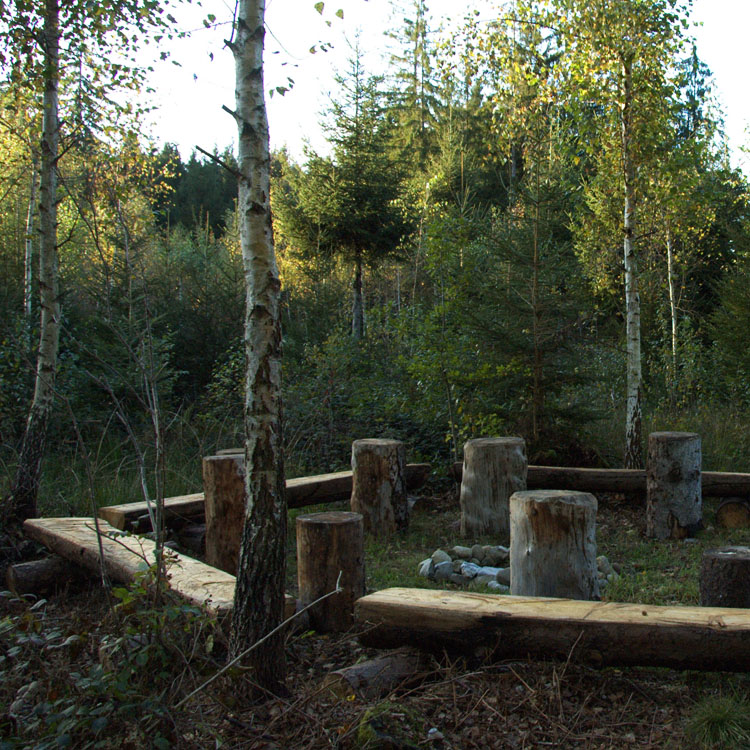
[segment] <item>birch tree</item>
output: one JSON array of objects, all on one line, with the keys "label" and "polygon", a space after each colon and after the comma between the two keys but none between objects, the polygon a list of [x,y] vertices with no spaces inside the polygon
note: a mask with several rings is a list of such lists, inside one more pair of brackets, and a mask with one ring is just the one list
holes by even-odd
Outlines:
[{"label": "birch tree", "polygon": [[653,144],[660,141],[659,130],[669,112],[675,89],[674,80],[670,78],[670,65],[679,46],[686,15],[681,0],[558,0],[557,7],[564,13],[559,22],[568,48],[568,68],[575,97],[584,97],[584,105],[606,114],[601,134],[619,152],[619,179],[622,201],[622,236],[626,333],[627,384],[626,388],[625,467],[642,466],[642,406],[641,317],[637,255],[636,209],[639,190],[639,173],[646,168],[653,153]]},{"label": "birch tree", "polygon": [[[265,1],[261,0],[239,0],[233,39],[229,44],[235,60],[236,86],[236,109],[233,113],[238,125],[239,228],[246,284],[245,343],[246,367],[244,414],[247,502],[237,575],[229,656],[235,658],[270,632],[282,621],[287,518],[282,441],[280,285],[275,255],[270,209],[270,163],[268,127],[264,96],[263,59]],[[276,692],[282,688],[285,670],[282,634],[275,634],[250,654],[255,681],[260,687]]]},{"label": "birch tree", "polygon": [[66,101],[67,150],[104,127],[113,111],[122,114],[132,111],[130,104],[118,105],[112,97],[113,90],[138,90],[146,70],[134,58],[147,33],[159,29],[168,36],[173,19],[156,0],[139,3],[123,0],[97,5],[84,0],[16,0],[0,5],[0,66],[10,68],[12,85],[41,93],[43,116],[40,150],[39,253],[39,280],[41,315],[34,392],[13,483],[7,504],[12,515],[20,520],[37,515],[37,497],[48,424],[54,398],[61,315],[58,264],[57,220],[59,163],[61,148],[61,82],[72,83],[73,94]]}]

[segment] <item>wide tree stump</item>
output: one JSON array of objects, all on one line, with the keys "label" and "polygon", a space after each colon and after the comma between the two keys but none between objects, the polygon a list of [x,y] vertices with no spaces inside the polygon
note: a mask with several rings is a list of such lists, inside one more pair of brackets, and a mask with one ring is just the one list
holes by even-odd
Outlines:
[{"label": "wide tree stump", "polygon": [[365,532],[377,536],[385,535],[408,528],[409,512],[405,480],[405,452],[403,443],[397,440],[377,439],[355,440],[352,445],[352,483],[351,510],[362,515]]},{"label": "wide tree stump", "polygon": [[462,535],[473,537],[490,534],[506,537],[509,533],[509,499],[512,494],[526,489],[527,473],[527,460],[524,439],[517,437],[471,439],[464,446],[464,459],[460,495],[461,516],[460,529]]},{"label": "wide tree stump", "polygon": [[704,551],[700,574],[700,606],[713,606],[739,608],[750,608],[750,548],[741,546],[730,546]]},{"label": "wide tree stump", "polygon": [[660,539],[674,538],[679,539],[694,535],[702,526],[701,463],[701,443],[699,434],[682,432],[657,432],[649,435],[647,469],[647,505],[646,534],[650,537]]},{"label": "wide tree stump", "polygon": [[320,632],[340,632],[349,629],[353,622],[354,602],[365,594],[364,538],[362,515],[358,513],[334,511],[301,515],[296,518],[298,586],[300,602],[306,606],[336,589],[337,581],[342,591],[321,601],[309,610],[311,626]]},{"label": "wide tree stump", "polygon": [[510,542],[511,594],[522,596],[558,597],[583,600],[599,599],[595,536],[597,501],[593,495],[584,492],[549,490],[515,492],[510,499]]},{"label": "wide tree stump", "polygon": [[205,519],[206,523],[205,552],[206,562],[210,565],[233,575],[237,575],[240,541],[245,517],[246,499],[244,455],[238,454],[208,456],[203,459],[203,478],[205,501]]},{"label": "wide tree stump", "polygon": [[731,497],[724,500],[717,509],[716,514],[716,525],[722,528],[730,529],[745,528],[750,527],[750,506],[744,497]]}]

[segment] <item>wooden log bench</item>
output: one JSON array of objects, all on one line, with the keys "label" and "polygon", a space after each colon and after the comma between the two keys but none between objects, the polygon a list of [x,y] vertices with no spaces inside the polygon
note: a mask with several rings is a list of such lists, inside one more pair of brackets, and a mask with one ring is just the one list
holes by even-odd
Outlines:
[{"label": "wooden log bench", "polygon": [[360,638],[364,645],[387,649],[407,645],[434,652],[445,650],[494,661],[532,657],[568,659],[593,665],[652,666],[717,671],[750,671],[750,610],[712,607],[662,606],[549,598],[502,596],[391,587],[360,598],[355,605],[355,621],[369,626]]},{"label": "wooden log bench", "polygon": [[[286,483],[288,508],[297,508],[349,499],[352,492],[352,471],[338,472],[314,476],[288,479]],[[148,514],[148,504],[144,501],[101,507],[97,515],[113,527],[122,530],[130,529],[141,518]],[[190,521],[203,518],[205,514],[204,492],[165,499],[165,516],[168,524],[171,519]],[[407,464],[405,475],[407,490],[412,491],[422,486],[426,480],[431,468],[429,464]]]},{"label": "wooden log bench", "polygon": [[[27,536],[43,545],[58,555],[97,574],[100,569],[100,543],[94,522],[91,518],[68,517],[32,519],[26,520],[23,527]],[[218,615],[227,614],[233,607],[235,577],[192,558],[169,550],[170,563],[168,569],[169,587],[192,604],[206,607]],[[105,571],[112,580],[127,584],[154,562],[155,542],[143,537],[125,535],[105,522],[99,521]],[[286,595],[285,618],[294,614],[296,604],[293,597]]]}]

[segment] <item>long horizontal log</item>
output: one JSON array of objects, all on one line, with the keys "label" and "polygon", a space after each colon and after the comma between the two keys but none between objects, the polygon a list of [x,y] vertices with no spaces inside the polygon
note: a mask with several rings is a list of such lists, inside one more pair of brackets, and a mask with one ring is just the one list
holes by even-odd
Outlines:
[{"label": "long horizontal log", "polygon": [[707,607],[674,607],[529,597],[499,596],[392,587],[358,599],[355,608],[355,620],[370,626],[360,638],[364,645],[385,648],[408,645],[431,651],[447,650],[493,661],[513,658],[570,659],[594,665],[661,666],[683,669],[750,671],[750,610]]},{"label": "long horizontal log", "polygon": [[[344,471],[333,473],[306,477],[287,479],[286,484],[287,502],[289,509],[350,499],[352,488],[352,471]],[[166,520],[195,521],[203,518],[205,514],[204,497],[203,492],[190,495],[179,496],[165,499],[165,512]],[[99,509],[99,516],[116,529],[124,530],[129,529],[141,518],[148,513],[148,507],[145,501],[103,507]],[[406,478],[407,490],[412,491],[422,486],[428,477],[431,468],[429,464],[407,464],[406,469]]]},{"label": "long horizontal log", "polygon": [[[591,492],[646,493],[646,471],[638,469],[616,469],[582,468],[528,465],[527,489],[546,489],[575,490]],[[701,473],[702,495],[707,497],[750,496],[750,473],[717,472],[705,471]],[[463,467],[462,463],[458,462],[452,465],[452,475],[457,481],[461,480]]]},{"label": "long horizontal log", "polygon": [[[218,614],[224,614],[232,609],[236,577],[192,558],[169,550],[169,587],[191,603],[203,606]],[[96,573],[100,570],[99,541],[96,528],[91,518],[45,518],[25,520],[23,527],[26,535],[45,546],[58,555]],[[155,542],[143,537],[125,535],[103,521],[99,521],[104,570],[113,581],[128,583],[155,561]],[[289,617],[295,610],[295,600],[286,594],[285,616]]]}]

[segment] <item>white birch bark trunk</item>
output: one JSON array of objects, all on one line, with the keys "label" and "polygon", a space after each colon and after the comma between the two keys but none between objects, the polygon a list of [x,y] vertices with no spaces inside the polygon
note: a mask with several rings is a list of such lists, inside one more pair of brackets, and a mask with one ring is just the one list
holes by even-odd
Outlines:
[{"label": "white birch bark trunk", "polygon": [[24,311],[27,327],[30,331],[32,323],[33,271],[32,272],[33,260],[34,220],[36,212],[36,202],[38,165],[36,154],[32,160],[32,171],[30,183],[30,192],[27,216],[24,249]]},{"label": "white birch bark trunk", "polygon": [[627,367],[626,420],[625,468],[641,468],[643,463],[642,453],[641,360],[640,303],[637,280],[637,267],[634,240],[636,216],[635,205],[635,170],[631,145],[632,129],[632,62],[626,59],[623,63],[623,100],[621,116],[621,130],[624,185],[624,254]]},{"label": "white birch bark trunk", "polygon": [[43,46],[45,61],[43,103],[43,127],[41,148],[40,195],[40,260],[39,281],[41,310],[39,346],[38,350],[34,393],[10,498],[11,513],[21,520],[37,515],[37,498],[48,423],[53,401],[60,328],[60,303],[58,287],[57,208],[57,163],[59,151],[59,45],[60,37],[58,0],[45,0]]},{"label": "white birch bark trunk", "polygon": [[667,221],[666,234],[667,264],[668,278],[668,289],[670,306],[671,328],[672,379],[674,383],[677,378],[677,359],[678,337],[678,322],[675,283],[674,257],[671,228]]},{"label": "white birch bark trunk", "polygon": [[[245,407],[247,503],[240,549],[230,645],[230,655],[236,657],[282,622],[284,609],[285,548],[287,523],[282,440],[280,284],[275,258],[269,199],[269,137],[263,84],[264,0],[240,0],[237,9],[235,38],[231,45],[236,68],[236,119],[238,124],[239,220],[246,288],[245,344],[246,360]],[[277,634],[248,656],[254,670],[253,681],[265,690],[282,691],[285,671],[283,634]]]}]

